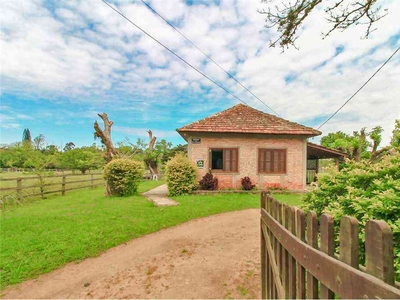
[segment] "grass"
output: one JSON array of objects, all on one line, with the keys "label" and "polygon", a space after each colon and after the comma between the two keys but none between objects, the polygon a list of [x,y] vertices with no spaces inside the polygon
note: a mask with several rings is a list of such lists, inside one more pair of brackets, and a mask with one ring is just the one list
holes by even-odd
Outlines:
[{"label": "grass", "polygon": [[[122,197],[104,197],[104,188],[97,188],[70,192],[63,196],[52,195],[47,199],[16,207],[11,210],[2,211],[0,218],[1,233],[0,256],[0,288],[21,282],[58,268],[69,262],[82,260],[88,257],[96,256],[105,250],[133,239],[158,230],[176,225],[192,219],[224,212],[259,207],[259,195],[243,194],[213,195],[201,195],[183,196],[173,198],[181,204],[175,207],[156,207],[142,196]],[[289,195],[276,195],[277,199],[292,205],[301,203],[301,195],[297,194]],[[164,182],[145,181],[140,184],[139,191],[144,192]]]},{"label": "grass", "polygon": [[[18,203],[29,203],[40,198],[40,196],[35,196],[31,197],[30,195],[37,194],[41,192],[40,188],[41,184],[38,174],[27,172],[0,172],[0,188],[17,188],[17,177],[22,179],[21,183],[23,188],[22,193],[23,198],[17,201],[17,190],[0,191],[0,199],[3,206],[11,206]],[[58,176],[56,177],[44,177],[42,183],[47,185],[43,187],[43,192],[58,191],[62,189],[62,177],[58,177],[61,175],[66,175],[66,189],[82,187],[88,187],[92,184],[89,180],[93,177],[89,173],[85,174],[82,174],[78,171],[70,172],[72,171],[66,171],[64,172],[47,172],[43,173],[43,176]],[[91,173],[95,173],[93,176],[94,184],[101,184],[105,181],[102,178],[101,171],[91,171]],[[15,178],[15,180],[10,180],[4,181],[5,178]],[[49,186],[47,184],[55,184]],[[78,182],[80,181],[86,181],[84,182]]]}]

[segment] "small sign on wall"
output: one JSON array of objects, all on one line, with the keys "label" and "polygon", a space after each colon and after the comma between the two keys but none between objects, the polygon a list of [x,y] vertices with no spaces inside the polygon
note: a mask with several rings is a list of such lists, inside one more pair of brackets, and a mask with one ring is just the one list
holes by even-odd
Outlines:
[{"label": "small sign on wall", "polygon": [[200,144],[201,142],[201,138],[193,138],[191,139],[192,143],[193,144]]},{"label": "small sign on wall", "polygon": [[196,162],[196,164],[199,169],[203,169],[204,167],[204,159],[197,159]]}]

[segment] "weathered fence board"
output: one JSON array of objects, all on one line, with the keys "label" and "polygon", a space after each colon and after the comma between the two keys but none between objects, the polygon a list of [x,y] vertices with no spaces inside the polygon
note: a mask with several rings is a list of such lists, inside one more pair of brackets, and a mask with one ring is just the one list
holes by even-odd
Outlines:
[{"label": "weathered fence board", "polygon": [[[366,244],[365,248],[366,268],[359,267],[358,248],[358,221],[351,217],[343,217],[340,223],[340,248],[339,259],[336,258],[334,243],[334,225],[332,216],[325,214],[321,217],[319,228],[317,215],[313,212],[307,213],[307,222],[305,226],[305,216],[303,211],[299,209],[282,205],[270,197],[266,193],[262,193],[261,223],[260,225],[262,233],[261,243],[262,263],[262,298],[319,298],[332,299],[336,297],[345,298],[383,298],[400,299],[400,291],[394,282],[393,255],[393,237],[389,227],[385,222],[373,220],[367,222],[365,229]],[[282,268],[278,265],[281,258]],[[320,240],[320,249],[317,245]]]}]

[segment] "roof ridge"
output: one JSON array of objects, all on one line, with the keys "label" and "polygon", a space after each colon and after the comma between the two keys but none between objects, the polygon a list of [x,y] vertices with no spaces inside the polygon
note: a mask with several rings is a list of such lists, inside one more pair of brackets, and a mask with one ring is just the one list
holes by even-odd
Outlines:
[{"label": "roof ridge", "polygon": [[285,119],[262,111],[247,105],[241,103],[216,113],[212,115],[196,121],[177,129],[178,132],[184,131],[213,132],[261,133],[272,134],[299,134],[315,136],[321,134],[321,132],[313,128],[294,122]]}]

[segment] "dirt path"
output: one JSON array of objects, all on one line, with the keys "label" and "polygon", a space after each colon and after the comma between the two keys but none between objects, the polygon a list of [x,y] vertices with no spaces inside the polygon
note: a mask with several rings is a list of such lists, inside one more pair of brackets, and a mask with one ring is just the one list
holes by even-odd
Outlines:
[{"label": "dirt path", "polygon": [[35,280],[30,280],[5,291],[2,297],[9,298],[260,298],[259,218],[259,210],[253,209],[243,211],[227,213],[195,220],[136,239],[107,251],[98,257],[87,259],[80,263],[71,263],[60,269],[44,275]]}]

